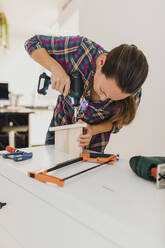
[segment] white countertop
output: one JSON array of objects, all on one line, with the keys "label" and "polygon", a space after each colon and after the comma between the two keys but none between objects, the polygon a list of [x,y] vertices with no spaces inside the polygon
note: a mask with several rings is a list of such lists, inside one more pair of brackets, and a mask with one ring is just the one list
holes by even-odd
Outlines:
[{"label": "white countertop", "polygon": [[[121,160],[112,165],[105,165],[69,180],[65,183],[63,189],[53,184],[45,184],[28,177],[27,174],[28,171],[37,171],[47,169],[58,163],[72,158],[71,156],[54,150],[54,146],[48,147],[40,147],[25,149],[33,152],[33,159],[17,163],[11,160],[5,160],[0,157],[0,174],[6,177],[29,192],[52,205],[56,208],[70,216],[89,228],[90,228],[106,239],[114,243],[118,247],[126,247],[130,248],[143,247],[148,248],[156,247],[161,248],[165,247],[165,232],[163,224],[165,223],[165,189],[158,190],[153,182],[147,181],[141,178],[137,177],[131,169],[127,160]],[[62,177],[76,172],[83,167],[84,169],[95,164],[79,162],[78,164],[72,165],[51,174]]]}]

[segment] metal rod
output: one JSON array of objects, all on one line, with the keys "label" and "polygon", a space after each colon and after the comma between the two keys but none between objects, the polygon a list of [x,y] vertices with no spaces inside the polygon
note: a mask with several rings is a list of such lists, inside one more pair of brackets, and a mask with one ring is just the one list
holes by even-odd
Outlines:
[{"label": "metal rod", "polygon": [[65,180],[64,181],[76,176],[77,176],[91,170],[101,166],[108,163],[109,162],[113,160],[111,159],[107,161],[99,164],[97,165],[82,171],[74,174],[70,176],[64,178],[61,180]]},{"label": "metal rod", "polygon": [[78,157],[78,158],[70,160],[60,163],[53,167],[48,169],[47,172],[51,172],[51,171],[59,169],[67,166],[71,164],[73,164],[77,162],[81,161],[84,159],[82,157]]}]

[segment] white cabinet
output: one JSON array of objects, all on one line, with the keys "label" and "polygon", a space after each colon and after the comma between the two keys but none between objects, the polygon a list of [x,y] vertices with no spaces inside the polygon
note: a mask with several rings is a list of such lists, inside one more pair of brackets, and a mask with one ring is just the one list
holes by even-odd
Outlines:
[{"label": "white cabinet", "polygon": [[1,227],[1,224],[0,226],[0,247],[3,248],[11,248],[9,247],[16,248],[22,248],[22,247],[16,239],[15,241],[15,238],[11,235],[7,232],[9,231],[5,231],[4,228]]},{"label": "white cabinet", "polygon": [[[16,248],[20,247],[29,248],[34,248],[57,247],[64,248],[68,247],[77,248],[85,247],[106,248],[137,248],[141,247],[160,248],[164,248],[165,240],[164,229],[165,217],[164,213],[165,201],[165,197],[164,190],[157,190],[155,183],[147,181],[136,176],[131,170],[127,160],[120,160],[112,166],[106,165],[66,181],[63,188],[58,187],[57,185],[40,182],[27,176],[27,171],[39,171],[47,169],[63,161],[71,159],[71,155],[60,152],[54,149],[54,146],[29,147],[25,150],[33,152],[33,158],[28,160],[17,163],[11,160],[4,159],[0,156],[0,201],[8,204],[0,210],[0,248]],[[71,175],[75,167],[79,167],[80,172],[85,165],[82,161],[80,163],[61,170],[61,174],[67,173]],[[9,235],[9,243],[3,244],[7,237]],[[50,175],[58,176],[56,171]],[[15,245],[11,246],[12,238]],[[3,235],[7,236],[6,237],[4,241]]]},{"label": "white cabinet", "polygon": [[79,221],[69,216],[59,209],[56,208],[48,202],[44,201],[37,196],[32,194],[5,177],[0,176],[0,198],[2,202],[6,202],[8,204],[0,210],[0,248],[21,248],[19,247],[27,248],[33,248],[58,247],[62,248],[71,247],[76,248],[93,247],[118,248],[112,244],[112,245],[96,233],[80,223]]},{"label": "white cabinet", "polygon": [[44,110],[40,109],[42,110],[34,110],[34,113],[30,114],[29,121],[29,146],[31,146],[44,145],[45,143],[46,135],[51,119],[53,115],[53,110]]}]

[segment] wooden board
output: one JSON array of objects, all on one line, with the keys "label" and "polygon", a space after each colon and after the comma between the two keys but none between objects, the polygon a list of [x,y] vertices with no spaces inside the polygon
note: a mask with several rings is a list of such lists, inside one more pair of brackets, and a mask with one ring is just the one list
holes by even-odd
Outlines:
[{"label": "wooden board", "polygon": [[54,131],[55,133],[55,149],[59,151],[74,155],[75,157],[79,157],[82,152],[82,148],[78,146],[78,140],[77,142],[78,137],[82,134],[83,128],[84,127],[86,127],[86,124],[78,123],[80,124],[76,123],[78,124],[74,124],[61,126],[49,128],[50,131]]}]

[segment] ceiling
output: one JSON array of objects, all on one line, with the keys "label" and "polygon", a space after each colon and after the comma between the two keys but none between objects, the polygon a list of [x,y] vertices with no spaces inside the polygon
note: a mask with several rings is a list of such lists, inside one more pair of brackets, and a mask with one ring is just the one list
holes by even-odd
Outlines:
[{"label": "ceiling", "polygon": [[56,23],[58,16],[59,13],[64,5],[69,0],[27,0],[13,0],[15,1],[7,0],[0,0],[0,12],[4,12],[5,13],[8,20],[10,31],[11,33],[18,34],[26,34],[28,35],[34,33],[40,33],[42,32],[47,33],[51,32],[51,27]]}]

